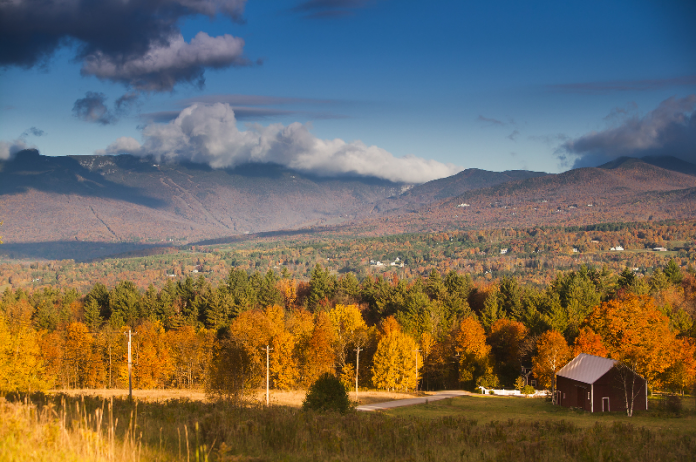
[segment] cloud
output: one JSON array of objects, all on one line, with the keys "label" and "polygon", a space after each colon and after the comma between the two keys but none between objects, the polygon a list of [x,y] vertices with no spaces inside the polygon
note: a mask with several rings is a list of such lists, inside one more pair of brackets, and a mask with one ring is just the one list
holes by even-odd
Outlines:
[{"label": "cloud", "polygon": [[612,109],[608,115],[604,117],[604,120],[612,122],[617,120],[621,120],[632,114],[635,114],[639,108],[635,102],[628,102],[625,106],[621,107],[616,107]]},{"label": "cloud", "polygon": [[259,95],[225,94],[213,94],[209,95],[203,95],[179,101],[185,108],[195,103],[213,104],[216,103],[226,103],[235,106],[256,106],[277,105],[300,104],[328,104],[336,102],[331,100],[326,100],[306,98],[296,98]]},{"label": "cloud", "polygon": [[137,92],[128,92],[117,99],[115,103],[116,111],[122,114],[126,112],[137,102],[138,96]]},{"label": "cloud", "polygon": [[494,125],[501,125],[499,126],[505,125],[505,123],[499,120],[492,118],[485,117],[481,115],[479,115],[477,119],[479,121],[490,123]]},{"label": "cloud", "polygon": [[520,134],[521,133],[517,130],[515,130],[506,137],[512,141],[516,141],[516,139]]},{"label": "cloud", "polygon": [[307,0],[302,2],[290,11],[301,14],[306,18],[313,19],[326,19],[350,16],[354,15],[355,10],[364,8],[374,2],[367,0]]},{"label": "cloud", "polygon": [[396,182],[419,183],[452,175],[462,170],[457,166],[420,158],[411,155],[399,158],[376,146],[368,146],[359,141],[346,142],[340,139],[326,140],[320,139],[311,134],[308,126],[296,122],[289,125],[273,124],[266,126],[251,123],[244,132],[238,129],[235,113],[229,104],[216,103],[211,105],[194,104],[181,111],[177,118],[165,124],[151,123],[144,127],[142,145],[132,138],[120,138],[104,150],[95,154],[113,154],[128,153],[141,156],[152,156],[159,161],[188,161],[207,164],[214,168],[227,168],[249,163],[274,163],[299,171],[325,176],[355,175],[377,177]]},{"label": "cloud", "polygon": [[665,88],[679,86],[692,86],[696,85],[696,75],[662,79],[630,80],[624,80],[576,83],[567,84],[549,85],[548,88],[554,91],[569,93],[579,93],[600,94],[627,91],[650,91]]},{"label": "cloud", "polygon": [[117,120],[114,114],[105,106],[106,97],[103,93],[91,92],[87,92],[85,97],[75,101],[73,108],[73,115],[78,118],[84,121],[98,123],[102,125],[108,125],[113,123]]},{"label": "cloud", "polygon": [[696,94],[679,99],[672,97],[660,103],[658,107],[643,117],[632,116],[616,127],[598,132],[592,132],[575,139],[568,140],[559,147],[557,154],[560,158],[567,154],[575,157],[574,167],[599,165],[617,157],[624,156],[636,157],[670,155],[692,162],[696,162]]},{"label": "cloud", "polygon": [[243,66],[252,64],[243,55],[244,40],[227,34],[214,38],[204,32],[199,32],[188,44],[180,34],[166,43],[154,45],[144,55],[125,60],[118,56],[111,56],[100,51],[85,57],[81,71],[82,75],[93,75],[100,79],[122,83],[132,88],[142,91],[171,91],[177,83],[186,82],[202,87],[204,83],[204,72],[206,68],[220,69],[235,65]]},{"label": "cloud", "polygon": [[57,1],[35,0],[6,0],[0,3],[0,67],[13,66],[29,68],[46,63],[56,50],[65,45],[75,46],[78,60],[83,62],[82,74],[123,83],[139,90],[152,91],[169,91],[177,82],[192,82],[200,84],[203,80],[203,69],[209,67],[218,68],[238,64],[242,61],[240,48],[244,42],[228,35],[219,37],[199,36],[187,44],[181,36],[179,26],[185,18],[203,15],[210,17],[223,15],[241,23],[246,0],[67,0]]},{"label": "cloud", "polygon": [[20,138],[23,138],[27,136],[32,135],[38,137],[40,137],[46,135],[45,131],[42,130],[35,127],[31,127],[23,132]]},{"label": "cloud", "polygon": [[16,153],[25,149],[31,148],[35,147],[32,145],[28,145],[24,139],[20,138],[10,142],[4,141],[0,141],[0,160],[8,160],[12,158]]}]

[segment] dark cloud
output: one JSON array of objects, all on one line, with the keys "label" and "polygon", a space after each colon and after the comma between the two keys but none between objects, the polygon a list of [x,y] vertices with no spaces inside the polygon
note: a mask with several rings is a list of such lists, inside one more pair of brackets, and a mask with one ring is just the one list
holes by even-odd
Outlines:
[{"label": "dark cloud", "polygon": [[[177,104],[182,107],[186,107],[196,104],[202,104],[209,105],[217,103],[228,104],[233,110],[237,120],[259,120],[274,117],[301,115],[314,119],[341,119],[347,116],[326,111],[307,110],[306,108],[313,106],[323,106],[337,103],[336,101],[319,99],[284,97],[260,95],[220,94],[212,94],[180,100]],[[162,111],[153,113],[141,114],[142,118],[148,121],[165,122],[172,120],[178,115],[180,111]],[[270,106],[285,106],[286,108],[268,107]],[[293,106],[292,110],[286,107]]]},{"label": "dark cloud", "polygon": [[305,18],[314,19],[327,19],[350,16],[354,15],[356,10],[364,8],[375,2],[368,0],[307,0],[292,8],[292,12],[302,14]]},{"label": "dark cloud", "polygon": [[117,99],[115,103],[116,111],[122,114],[128,112],[133,105],[137,102],[138,98],[138,94],[135,92],[128,92]]},{"label": "dark cloud", "polygon": [[496,125],[501,125],[499,126],[505,125],[505,123],[497,119],[485,117],[481,115],[479,115],[477,119],[479,121],[490,123]]},{"label": "dark cloud", "polygon": [[631,116],[618,126],[598,132],[592,132],[576,139],[568,140],[559,147],[557,154],[562,161],[574,160],[574,167],[596,166],[618,157],[625,156],[636,157],[669,155],[691,162],[696,162],[696,94],[679,99],[672,97],[660,103],[658,107],[643,117]]},{"label": "dark cloud", "polygon": [[105,103],[106,97],[103,93],[91,92],[87,92],[85,97],[74,102],[73,111],[74,116],[84,121],[98,123],[103,125],[107,125],[115,122],[117,117],[108,109]]},{"label": "dark cloud", "polygon": [[569,93],[583,93],[598,94],[628,91],[648,91],[677,86],[696,86],[696,76],[683,76],[674,78],[658,79],[636,80],[622,80],[598,82],[573,83],[569,84],[548,85],[548,88],[554,91]]},{"label": "dark cloud", "polygon": [[203,83],[203,71],[207,68],[218,68],[247,63],[242,54],[243,40],[227,35],[215,38],[201,33],[189,43],[184,41],[179,30],[179,24],[184,18],[200,15],[214,16],[220,14],[241,22],[246,0],[69,0],[59,1],[37,0],[12,0],[0,2],[0,67],[15,66],[30,68],[47,61],[58,48],[65,45],[75,45],[77,50],[77,59],[83,63],[82,74],[122,83],[140,91],[169,91],[178,82]]},{"label": "dark cloud", "polygon": [[516,139],[520,134],[521,133],[517,130],[515,130],[507,136],[507,138],[513,141],[516,141]]},{"label": "dark cloud", "polygon": [[30,135],[34,136],[39,137],[46,135],[45,131],[42,130],[35,127],[32,127],[28,129],[21,135],[21,137],[25,137]]},{"label": "dark cloud", "polygon": [[192,98],[181,100],[180,104],[186,107],[194,103],[203,103],[207,104],[222,103],[234,106],[254,106],[277,105],[300,104],[325,104],[332,103],[335,101],[304,98],[297,98],[256,95],[226,94],[214,94],[212,95],[204,95]]}]

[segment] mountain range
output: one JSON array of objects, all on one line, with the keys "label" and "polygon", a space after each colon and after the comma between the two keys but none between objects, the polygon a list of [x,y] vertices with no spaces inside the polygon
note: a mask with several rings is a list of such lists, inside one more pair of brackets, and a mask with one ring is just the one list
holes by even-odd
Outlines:
[{"label": "mountain range", "polygon": [[417,185],[353,176],[322,178],[298,172],[273,164],[250,164],[231,169],[214,169],[202,164],[161,163],[132,155],[44,157],[33,149],[19,152],[12,160],[0,161],[0,220],[5,221],[0,231],[5,243],[0,249],[0,255],[39,258],[57,258],[51,248],[68,245],[70,249],[91,248],[74,258],[93,258],[147,245],[180,244],[283,230],[339,229],[350,233],[389,234],[414,231],[434,231],[456,227],[529,226],[548,224],[585,224],[609,221],[630,221],[691,217],[696,194],[696,165],[672,157],[620,158],[596,168],[580,168],[557,174],[519,170],[502,172],[468,169],[452,176]]}]

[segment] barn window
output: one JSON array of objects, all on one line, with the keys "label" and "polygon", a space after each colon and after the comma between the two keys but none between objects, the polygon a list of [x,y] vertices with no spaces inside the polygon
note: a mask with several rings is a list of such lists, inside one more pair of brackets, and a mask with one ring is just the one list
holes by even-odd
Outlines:
[{"label": "barn window", "polygon": [[536,380],[531,380],[531,386],[536,387],[537,385],[537,384]]},{"label": "barn window", "polygon": [[602,400],[602,412],[610,412],[610,398],[608,397],[603,397]]},{"label": "barn window", "polygon": [[587,399],[589,400],[591,399],[591,395],[589,391],[587,394]]},{"label": "barn window", "polygon": [[563,393],[563,399],[566,399],[566,393]]}]

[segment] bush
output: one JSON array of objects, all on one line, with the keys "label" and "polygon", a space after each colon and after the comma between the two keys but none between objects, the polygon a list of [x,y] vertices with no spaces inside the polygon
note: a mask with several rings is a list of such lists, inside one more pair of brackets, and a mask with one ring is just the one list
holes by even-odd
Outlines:
[{"label": "bush", "polygon": [[311,409],[317,411],[337,411],[343,414],[351,410],[352,405],[349,399],[347,390],[341,381],[331,373],[324,373],[310,386],[303,404],[303,410]]},{"label": "bush", "polygon": [[535,393],[535,390],[533,386],[529,385],[526,385],[522,388],[521,393],[525,395],[530,395]]}]

